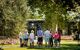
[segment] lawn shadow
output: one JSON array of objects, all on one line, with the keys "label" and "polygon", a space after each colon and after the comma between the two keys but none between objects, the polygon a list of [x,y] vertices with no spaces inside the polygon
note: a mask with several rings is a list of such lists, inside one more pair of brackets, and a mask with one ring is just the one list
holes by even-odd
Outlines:
[{"label": "lawn shadow", "polygon": [[0,50],[3,50],[1,47]]},{"label": "lawn shadow", "polygon": [[76,44],[62,44],[60,48],[50,47],[40,46],[42,47],[34,46],[34,48],[29,47],[26,49],[35,49],[39,50],[37,49],[44,50],[80,50],[80,46],[79,46]]}]

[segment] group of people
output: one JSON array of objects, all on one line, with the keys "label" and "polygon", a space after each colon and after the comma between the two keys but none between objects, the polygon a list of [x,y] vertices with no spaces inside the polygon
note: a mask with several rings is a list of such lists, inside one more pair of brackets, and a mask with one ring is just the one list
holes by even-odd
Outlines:
[{"label": "group of people", "polygon": [[[43,39],[45,42],[45,46],[48,47],[54,47],[52,46],[56,47],[60,47],[61,36],[61,32],[59,30],[54,32],[54,33],[50,30],[48,29],[43,32],[44,31],[40,29],[38,30],[37,31],[37,40],[36,38],[37,42],[37,43],[39,47],[43,45]],[[34,32],[34,30],[30,30],[32,31],[29,33],[28,33],[27,29],[26,31],[20,32],[19,36],[20,40],[20,47],[27,46],[28,46],[28,42],[30,43],[30,47],[34,47],[34,41],[36,36]],[[30,41],[28,41],[28,40],[29,40]]]}]

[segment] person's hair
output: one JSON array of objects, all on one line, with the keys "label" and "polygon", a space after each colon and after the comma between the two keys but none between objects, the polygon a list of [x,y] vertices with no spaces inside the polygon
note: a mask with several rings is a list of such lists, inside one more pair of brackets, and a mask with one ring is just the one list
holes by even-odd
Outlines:
[{"label": "person's hair", "polygon": [[31,32],[34,32],[34,30],[31,30]]},{"label": "person's hair", "polygon": [[50,30],[48,27],[46,30]]}]

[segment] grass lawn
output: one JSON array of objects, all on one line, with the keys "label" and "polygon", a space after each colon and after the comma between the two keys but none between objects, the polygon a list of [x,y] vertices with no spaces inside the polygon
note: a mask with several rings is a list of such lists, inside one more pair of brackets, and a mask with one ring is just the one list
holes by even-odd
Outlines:
[{"label": "grass lawn", "polygon": [[[80,46],[78,46],[76,41],[62,41],[61,43],[61,47],[60,48],[56,48],[52,47],[53,48],[48,48],[43,46],[40,48],[36,46],[34,48],[26,47],[20,48],[19,45],[2,45],[4,46],[0,45],[1,46],[3,50],[80,50]],[[0,48],[0,50],[1,50],[1,49]]]}]

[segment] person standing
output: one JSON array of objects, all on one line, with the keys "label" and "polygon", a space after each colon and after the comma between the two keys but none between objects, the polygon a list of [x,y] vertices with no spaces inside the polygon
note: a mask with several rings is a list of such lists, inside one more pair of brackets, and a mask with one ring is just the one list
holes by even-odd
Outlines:
[{"label": "person standing", "polygon": [[43,32],[40,28],[37,32],[38,42],[37,42],[39,47],[42,46],[43,42]]},{"label": "person standing", "polygon": [[60,48],[61,36],[62,32],[58,27],[58,32],[59,36],[58,41],[59,42],[58,45]]},{"label": "person standing", "polygon": [[57,48],[58,46],[59,40],[59,36],[58,32],[55,32],[53,35],[55,47]]},{"label": "person standing", "polygon": [[28,35],[29,37],[28,32],[26,29],[24,32],[24,46],[26,46],[27,48],[28,44]]},{"label": "person standing", "polygon": [[52,34],[53,36],[53,33],[50,29],[50,33],[49,44],[51,48],[53,45],[53,39]]},{"label": "person standing", "polygon": [[20,47],[23,47],[24,36],[23,32],[20,32],[19,35],[20,43]]},{"label": "person standing", "polygon": [[49,40],[51,36],[51,34],[49,30],[47,29],[44,33],[44,37],[46,46],[48,47],[49,45]]},{"label": "person standing", "polygon": [[32,29],[31,32],[29,36],[30,42],[30,47],[34,47],[34,31]]}]

